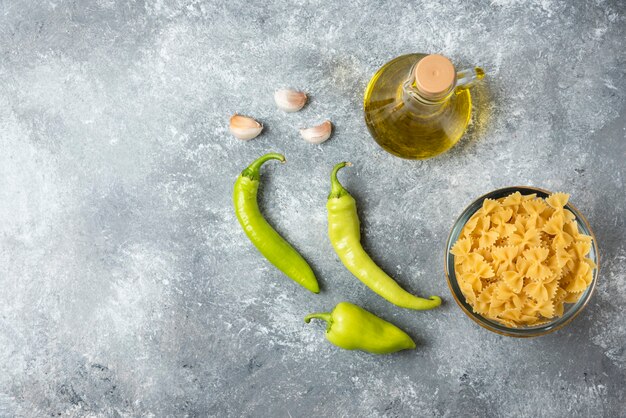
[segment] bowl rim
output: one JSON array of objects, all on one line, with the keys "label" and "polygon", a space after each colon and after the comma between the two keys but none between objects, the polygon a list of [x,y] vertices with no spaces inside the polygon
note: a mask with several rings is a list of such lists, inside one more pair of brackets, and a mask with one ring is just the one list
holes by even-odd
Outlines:
[{"label": "bowl rim", "polygon": [[[592,238],[592,246],[594,251],[596,268],[594,269],[593,278],[589,288],[582,297],[582,304],[572,312],[572,314],[560,323],[550,323],[534,328],[513,328],[498,324],[468,309],[459,297],[452,284],[451,274],[448,268],[449,259],[454,256],[450,254],[452,235],[463,218],[477,202],[482,201],[494,195],[508,192],[513,193],[517,191],[521,192],[540,193],[547,195],[554,193],[542,188],[531,186],[509,186],[496,189],[482,195],[469,203],[457,218],[450,229],[444,250],[444,270],[449,290],[457,304],[467,316],[483,328],[500,335],[519,338],[531,338],[545,335],[561,329],[579,315],[588,304],[595,290],[600,269],[600,255],[596,237],[587,220],[577,208],[569,202],[564,207],[569,210],[582,222]],[[457,282],[456,275],[453,271],[455,284]],[[478,209],[475,209],[469,216],[473,215]]]}]

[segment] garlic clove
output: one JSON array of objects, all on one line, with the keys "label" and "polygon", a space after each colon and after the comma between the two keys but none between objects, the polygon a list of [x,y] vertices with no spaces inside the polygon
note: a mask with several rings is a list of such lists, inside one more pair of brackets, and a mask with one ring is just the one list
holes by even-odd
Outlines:
[{"label": "garlic clove", "polygon": [[238,114],[234,114],[230,119],[230,123],[229,128],[230,132],[237,138],[241,140],[248,140],[252,139],[256,137],[260,134],[263,129],[263,125],[258,122],[252,118],[244,116]]},{"label": "garlic clove", "polygon": [[282,110],[286,112],[296,112],[300,110],[305,105],[307,101],[307,97],[306,93],[292,89],[278,89],[274,94],[274,99],[277,106]]},{"label": "garlic clove", "polygon": [[327,120],[321,124],[313,127],[308,128],[300,129],[300,133],[304,140],[310,143],[315,144],[319,144],[327,140],[330,136],[332,132],[332,126],[331,122]]}]

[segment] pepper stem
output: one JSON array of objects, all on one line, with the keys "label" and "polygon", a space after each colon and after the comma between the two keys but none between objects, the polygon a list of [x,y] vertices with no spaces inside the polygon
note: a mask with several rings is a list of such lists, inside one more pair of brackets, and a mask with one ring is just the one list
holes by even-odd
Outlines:
[{"label": "pepper stem", "polygon": [[315,318],[317,319],[321,319],[327,322],[326,332],[330,331],[330,329],[332,325],[332,314],[329,312],[325,312],[323,313],[313,313],[306,316],[305,315],[304,322],[309,323],[311,319]]},{"label": "pepper stem", "polygon": [[285,159],[284,155],[277,153],[269,153],[260,157],[251,163],[247,168],[242,171],[241,175],[249,178],[252,180],[259,180],[260,176],[260,168],[263,164],[269,160],[274,159],[285,163]]},{"label": "pepper stem", "polygon": [[346,166],[352,166],[352,163],[348,162],[342,162],[335,165],[331,173],[331,191],[328,197],[328,199],[334,198],[338,198],[344,195],[348,194],[348,192],[340,183],[337,178],[337,174],[340,169]]}]

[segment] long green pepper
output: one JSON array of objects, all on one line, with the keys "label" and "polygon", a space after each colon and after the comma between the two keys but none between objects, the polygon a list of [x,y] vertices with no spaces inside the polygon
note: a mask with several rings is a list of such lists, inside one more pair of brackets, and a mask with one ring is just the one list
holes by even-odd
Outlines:
[{"label": "long green pepper", "polygon": [[338,256],[349,271],[377,294],[393,304],[405,308],[417,310],[433,309],[441,304],[441,299],[437,296],[432,296],[428,299],[420,298],[406,291],[392,278],[383,271],[367,254],[360,243],[360,223],[357,212],[355,200],[339,182],[337,178],[337,172],[342,168],[351,164],[343,161],[334,167],[331,174],[331,191],[327,200],[329,238]]},{"label": "long green pepper", "polygon": [[315,294],[319,292],[319,285],[311,268],[305,260],[264,218],[258,206],[257,198],[260,176],[260,167],[269,160],[273,159],[284,162],[286,157],[277,153],[269,153],[260,157],[243,170],[235,182],[233,198],[236,215],[244,231],[250,240],[261,253],[270,262],[290,278]]}]

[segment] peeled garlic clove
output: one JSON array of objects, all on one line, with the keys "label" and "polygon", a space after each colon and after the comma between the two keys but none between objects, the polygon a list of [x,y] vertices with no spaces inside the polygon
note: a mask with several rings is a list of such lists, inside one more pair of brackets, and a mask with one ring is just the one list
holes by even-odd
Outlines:
[{"label": "peeled garlic clove", "polygon": [[307,95],[303,92],[291,89],[278,89],[274,94],[274,99],[277,106],[282,110],[286,112],[296,112],[300,110],[306,104],[307,100]]},{"label": "peeled garlic clove", "polygon": [[258,136],[261,132],[263,128],[263,125],[253,119],[249,117],[234,114],[230,119],[230,124],[229,128],[231,133],[237,138],[241,140],[249,140],[254,138]]},{"label": "peeled garlic clove", "polygon": [[331,122],[327,120],[320,125],[308,128],[300,129],[300,133],[304,140],[310,143],[315,144],[319,144],[325,141],[330,137],[332,130],[332,126]]}]

